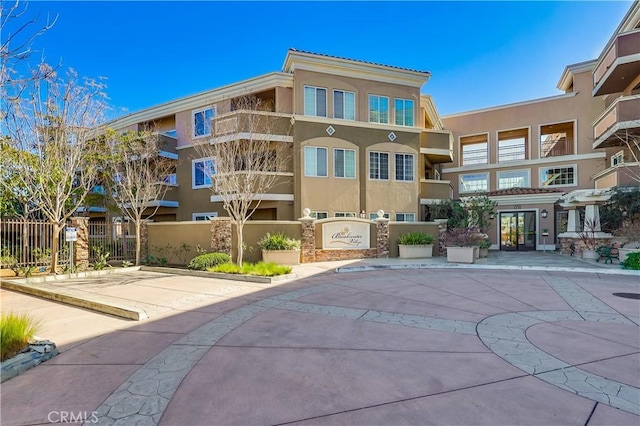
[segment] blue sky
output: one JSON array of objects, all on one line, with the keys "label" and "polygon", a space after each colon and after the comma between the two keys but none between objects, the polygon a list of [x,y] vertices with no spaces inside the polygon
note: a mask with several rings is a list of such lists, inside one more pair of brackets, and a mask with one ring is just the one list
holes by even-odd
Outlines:
[{"label": "blue sky", "polygon": [[630,1],[584,2],[320,2],[38,2],[29,3],[29,15],[38,13],[41,21],[49,14],[59,14],[54,28],[35,40],[36,59],[43,55],[47,61],[74,68],[81,76],[106,76],[114,116],[281,69],[288,47],[429,71],[433,76],[421,91],[433,95],[440,114],[445,114],[558,94],[556,86],[565,65],[591,59],[597,56],[630,6]]}]

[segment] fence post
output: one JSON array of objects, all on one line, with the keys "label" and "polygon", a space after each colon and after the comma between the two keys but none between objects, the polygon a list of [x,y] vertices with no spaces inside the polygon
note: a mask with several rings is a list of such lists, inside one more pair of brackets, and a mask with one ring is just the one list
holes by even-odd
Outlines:
[{"label": "fence post", "polygon": [[378,216],[376,220],[376,243],[377,243],[376,247],[377,251],[376,256],[378,258],[388,258],[390,249],[389,244],[389,224],[390,220],[383,217],[384,213],[383,211],[379,211]]},{"label": "fence post", "polygon": [[232,257],[232,232],[231,219],[227,217],[213,217],[211,220],[210,235],[211,233],[211,248],[213,252],[225,253]]},{"label": "fence post", "polygon": [[83,269],[89,268],[89,229],[88,225],[89,219],[85,217],[73,217],[69,220],[71,221],[71,226],[77,228],[77,240],[74,244],[74,251],[73,255],[75,261],[74,266]]}]

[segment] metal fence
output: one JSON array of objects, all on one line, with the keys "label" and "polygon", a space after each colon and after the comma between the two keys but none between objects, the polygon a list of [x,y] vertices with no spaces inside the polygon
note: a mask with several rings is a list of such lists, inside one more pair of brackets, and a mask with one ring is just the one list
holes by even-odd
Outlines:
[{"label": "metal fence", "polygon": [[136,241],[133,226],[126,222],[89,222],[89,258],[90,262],[95,262],[102,255],[110,254],[107,260],[135,260],[135,247]]},{"label": "metal fence", "polygon": [[[51,251],[53,240],[53,225],[46,221],[26,221],[18,219],[2,219],[0,223],[0,268],[26,268],[31,267],[40,268],[44,271],[51,266]],[[59,234],[58,265],[68,263],[69,257],[69,249],[64,240],[64,227]]]}]

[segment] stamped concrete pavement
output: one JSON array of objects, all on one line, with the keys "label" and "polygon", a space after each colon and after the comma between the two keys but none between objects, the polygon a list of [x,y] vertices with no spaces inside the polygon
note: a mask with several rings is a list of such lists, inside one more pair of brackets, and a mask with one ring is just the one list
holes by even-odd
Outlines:
[{"label": "stamped concrete pavement", "polygon": [[[235,425],[260,424],[590,424],[638,425],[640,421],[640,301],[616,297],[612,293],[640,293],[638,277],[537,271],[402,269],[337,274],[323,273],[286,284],[242,291],[219,300],[200,300],[192,306],[181,301],[180,307],[147,322],[108,324],[98,336],[71,346],[52,360],[8,382],[2,388],[2,425],[42,424],[52,422],[51,412],[83,413],[87,424]],[[203,291],[226,285],[215,280],[162,277],[162,287],[187,292],[190,284]],[[146,281],[152,293],[153,281]]]}]

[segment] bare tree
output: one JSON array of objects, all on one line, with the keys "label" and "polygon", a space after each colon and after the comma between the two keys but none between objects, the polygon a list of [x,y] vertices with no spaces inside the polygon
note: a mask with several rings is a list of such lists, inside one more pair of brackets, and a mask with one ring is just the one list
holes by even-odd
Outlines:
[{"label": "bare tree", "polygon": [[214,118],[211,124],[211,139],[194,146],[197,153],[202,157],[211,159],[211,164],[202,171],[211,178],[213,194],[219,196],[236,229],[238,247],[236,263],[242,264],[244,248],[243,239],[243,226],[260,205],[264,195],[284,182],[283,172],[292,172],[292,144],[277,136],[289,136],[291,125],[288,119],[269,112],[271,106],[254,96],[245,96],[231,101],[231,114],[222,114]]},{"label": "bare tree", "polygon": [[16,180],[0,181],[0,186],[18,185],[40,213],[53,224],[53,232],[51,252],[51,271],[56,274],[58,259],[59,233],[68,218],[82,205],[87,194],[95,185],[104,151],[103,146],[95,140],[95,128],[102,123],[106,107],[105,102],[104,86],[101,82],[90,79],[79,80],[75,72],[69,71],[64,79],[55,73],[44,70],[44,78],[24,81],[16,90],[20,94],[9,105],[2,120],[3,126],[3,141],[0,154],[13,169]]},{"label": "bare tree", "polygon": [[161,155],[162,147],[161,137],[157,131],[135,132],[128,132],[121,134],[109,129],[106,135],[113,158],[108,164],[108,193],[114,200],[121,211],[134,223],[136,240],[136,265],[140,264],[140,252],[141,246],[140,231],[143,221],[152,217],[157,213],[160,203],[152,203],[164,199],[168,186],[164,183],[168,175],[175,172],[176,160]]},{"label": "bare tree", "polygon": [[624,172],[634,181],[640,185],[640,174],[638,165],[640,162],[640,133],[638,133],[637,128],[640,127],[640,121],[633,122],[637,129],[625,129],[624,132],[617,132],[615,135],[623,146],[627,148],[632,159],[633,166],[628,166],[624,163],[620,164],[624,167]]}]

